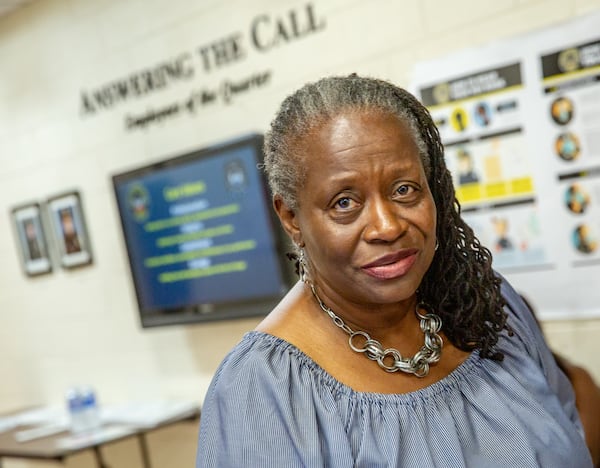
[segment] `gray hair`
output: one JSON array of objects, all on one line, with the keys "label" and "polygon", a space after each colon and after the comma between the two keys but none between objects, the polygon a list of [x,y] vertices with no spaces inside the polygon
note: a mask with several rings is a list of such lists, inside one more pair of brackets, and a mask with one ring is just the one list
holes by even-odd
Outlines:
[{"label": "gray hair", "polygon": [[270,130],[265,134],[264,149],[265,158],[264,165],[272,193],[280,195],[291,210],[297,208],[297,191],[302,186],[305,174],[302,163],[304,155],[299,152],[304,138],[315,128],[331,120],[344,111],[379,112],[395,116],[408,127],[418,148],[427,177],[430,177],[432,162],[423,133],[421,112],[428,112],[410,93],[388,82],[372,78],[361,77],[354,74],[344,77],[329,77],[307,84],[285,99],[271,124]]}]

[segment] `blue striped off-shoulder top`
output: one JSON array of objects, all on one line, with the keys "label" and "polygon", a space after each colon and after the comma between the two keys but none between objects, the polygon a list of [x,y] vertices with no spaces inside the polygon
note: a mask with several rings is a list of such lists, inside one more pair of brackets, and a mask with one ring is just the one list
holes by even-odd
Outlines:
[{"label": "blue striped off-shoulder top", "polygon": [[509,284],[504,282],[502,287],[514,336],[502,335],[497,346],[506,356],[502,362],[483,359],[475,351],[447,377],[423,389],[408,394],[386,394],[357,392],[336,380],[296,347],[276,337],[259,332],[249,332],[224,360],[216,372],[203,404],[196,467],[290,468],[295,467],[387,467],[502,468],[513,467],[576,468],[592,466],[575,406],[573,391],[567,379],[557,366],[532,315]]}]

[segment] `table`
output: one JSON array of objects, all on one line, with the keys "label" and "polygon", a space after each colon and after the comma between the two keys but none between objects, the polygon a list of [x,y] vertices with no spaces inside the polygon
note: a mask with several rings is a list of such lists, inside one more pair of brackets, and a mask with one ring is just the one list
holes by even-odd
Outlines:
[{"label": "table", "polygon": [[[188,405],[188,407],[177,412],[166,412],[162,415],[156,415],[152,420],[144,421],[123,418],[123,421],[103,423],[101,427],[93,431],[78,435],[72,435],[66,430],[47,436],[24,442],[18,442],[15,438],[15,434],[28,428],[27,426],[18,426],[0,433],[0,468],[4,458],[23,458],[54,461],[64,463],[66,458],[76,453],[92,449],[98,468],[109,468],[103,458],[101,450],[102,446],[130,437],[137,437],[139,444],[144,468],[151,468],[151,463],[149,455],[146,434],[156,429],[186,421],[197,422],[200,416],[200,406]],[[12,416],[10,414],[1,416]],[[18,413],[13,411],[13,415]]]}]

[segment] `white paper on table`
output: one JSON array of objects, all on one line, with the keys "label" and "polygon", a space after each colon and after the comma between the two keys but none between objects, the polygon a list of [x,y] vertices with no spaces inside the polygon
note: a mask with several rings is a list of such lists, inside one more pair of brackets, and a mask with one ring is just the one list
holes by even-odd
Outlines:
[{"label": "white paper on table", "polygon": [[4,417],[0,418],[0,433],[5,432],[11,430],[17,426],[17,419],[14,417]]},{"label": "white paper on table", "polygon": [[108,427],[102,427],[89,432],[79,434],[75,434],[63,437],[56,440],[56,446],[61,449],[72,450],[77,450],[82,449],[129,435],[135,434],[136,431],[130,427],[124,426],[110,426]]},{"label": "white paper on table", "polygon": [[48,424],[50,425],[37,426],[30,429],[19,431],[14,434],[15,440],[18,442],[26,442],[37,439],[46,437],[63,432],[70,427],[66,424]]},{"label": "white paper on table", "polygon": [[68,415],[64,407],[56,406],[45,406],[43,407],[36,408],[19,413],[13,416],[16,420],[18,426],[36,426],[59,425],[68,425]]},{"label": "white paper on table", "polygon": [[199,410],[199,405],[195,402],[185,401],[159,400],[157,401],[132,401],[123,403],[116,405],[105,406],[101,408],[100,417],[103,424],[112,423],[126,424],[138,427],[153,427],[163,422],[173,418],[190,416]]}]

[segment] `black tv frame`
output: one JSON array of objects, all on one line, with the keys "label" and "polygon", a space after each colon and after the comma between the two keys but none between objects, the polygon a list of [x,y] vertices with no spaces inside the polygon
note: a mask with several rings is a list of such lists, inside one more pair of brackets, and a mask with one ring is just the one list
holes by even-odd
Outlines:
[{"label": "black tv frame", "polygon": [[130,252],[126,230],[125,215],[120,209],[117,190],[120,184],[155,172],[202,159],[242,147],[251,147],[257,157],[257,166],[263,163],[263,136],[259,134],[250,134],[239,138],[164,159],[160,161],[114,174],[111,177],[116,208],[119,214],[124,246],[128,256],[130,274],[135,292],[141,326],[145,328],[219,321],[261,316],[266,315],[281,299],[296,279],[291,266],[285,258],[285,252],[289,250],[289,242],[272,207],[268,186],[264,172],[257,167],[259,178],[261,182],[265,206],[271,226],[270,227],[274,242],[274,253],[277,260],[282,286],[281,293],[277,296],[253,299],[228,301],[216,304],[198,303],[170,309],[144,310],[142,302],[139,280],[135,275],[134,265],[135,261]]}]

